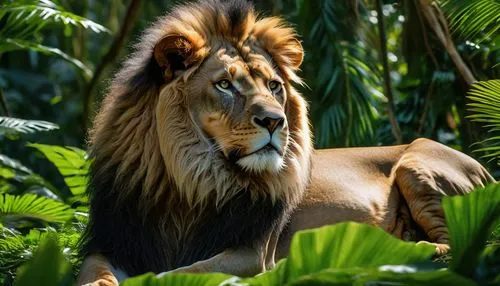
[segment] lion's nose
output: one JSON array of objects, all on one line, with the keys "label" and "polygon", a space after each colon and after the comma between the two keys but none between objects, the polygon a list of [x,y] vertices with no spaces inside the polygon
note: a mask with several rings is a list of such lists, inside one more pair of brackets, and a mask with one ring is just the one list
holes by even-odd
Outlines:
[{"label": "lion's nose", "polygon": [[272,134],[276,129],[277,128],[282,126],[284,122],[284,118],[280,115],[276,114],[275,116],[271,117],[266,117],[260,118],[256,116],[253,117],[253,122],[258,126],[264,127],[265,128]]}]

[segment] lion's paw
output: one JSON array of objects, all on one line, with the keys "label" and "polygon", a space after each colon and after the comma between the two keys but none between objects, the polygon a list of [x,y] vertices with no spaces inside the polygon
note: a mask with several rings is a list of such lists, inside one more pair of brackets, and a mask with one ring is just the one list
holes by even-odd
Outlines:
[{"label": "lion's paw", "polygon": [[450,246],[448,244],[438,243],[434,243],[426,241],[420,241],[416,243],[419,244],[428,244],[434,246],[436,250],[435,251],[435,255],[440,256],[447,254],[450,250]]}]

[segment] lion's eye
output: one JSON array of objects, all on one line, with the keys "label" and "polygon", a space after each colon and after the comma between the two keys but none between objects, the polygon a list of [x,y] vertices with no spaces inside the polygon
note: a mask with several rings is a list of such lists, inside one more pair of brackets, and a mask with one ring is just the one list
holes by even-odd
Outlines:
[{"label": "lion's eye", "polygon": [[281,87],[281,83],[279,81],[273,80],[268,83],[269,89],[274,93],[278,93],[276,92],[280,91]]},{"label": "lion's eye", "polygon": [[217,88],[225,90],[229,89],[231,86],[231,82],[230,84],[229,80],[222,80],[218,82],[217,81],[216,86]]}]

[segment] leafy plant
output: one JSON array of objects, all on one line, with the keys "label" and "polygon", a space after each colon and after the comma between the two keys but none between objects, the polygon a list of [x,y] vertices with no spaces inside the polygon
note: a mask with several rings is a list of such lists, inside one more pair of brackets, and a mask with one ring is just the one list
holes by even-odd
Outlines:
[{"label": "leafy plant", "polygon": [[57,125],[50,122],[35,120],[25,120],[16,118],[8,117],[0,117],[0,135],[10,134],[25,133],[33,133],[39,131],[47,131],[54,130],[59,128]]},{"label": "leafy plant", "polygon": [[88,178],[87,176],[90,163],[87,159],[85,151],[75,147],[65,147],[33,143],[27,145],[36,149],[45,155],[49,161],[53,163],[64,177],[65,183],[70,189],[73,195],[85,200],[82,196],[85,192],[87,184]]},{"label": "leafy plant", "polygon": [[[469,98],[472,102],[468,104],[469,110],[473,114],[468,117],[476,122],[485,123],[488,129],[490,134],[497,134],[500,130],[500,80],[489,80],[491,81],[476,82],[471,88],[469,92]],[[475,151],[487,153],[482,157],[493,159],[500,158],[500,135],[491,135],[489,138],[479,143],[479,144],[487,146],[478,149]]]},{"label": "leafy plant", "polygon": [[69,29],[71,25],[80,27],[91,30],[97,33],[106,32],[110,31],[106,28],[88,19],[79,16],[65,10],[54,2],[49,0],[11,0],[0,6],[0,19],[3,23],[0,29],[0,54],[7,52],[18,50],[29,50],[39,52],[46,54],[58,56],[73,64],[84,72],[87,77],[92,77],[92,71],[83,63],[79,60],[67,54],[58,48],[45,46],[38,41],[36,36],[42,29],[51,24],[61,24],[65,29]]},{"label": "leafy plant", "polygon": [[441,4],[448,16],[452,28],[461,35],[464,39],[478,38],[480,42],[490,37],[499,38],[499,34],[497,32],[500,28],[500,1],[496,0],[476,0],[472,1],[468,0],[443,0]]}]

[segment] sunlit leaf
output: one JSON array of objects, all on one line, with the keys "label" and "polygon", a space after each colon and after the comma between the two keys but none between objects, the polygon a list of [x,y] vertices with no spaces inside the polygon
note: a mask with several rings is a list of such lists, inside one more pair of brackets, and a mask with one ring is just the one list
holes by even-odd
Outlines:
[{"label": "sunlit leaf", "polygon": [[156,286],[183,285],[228,285],[226,286],[232,285],[231,283],[239,280],[239,278],[234,276],[229,275],[220,273],[206,274],[193,274],[179,273],[162,275],[160,278],[151,273],[127,279],[120,285],[129,286],[133,286],[137,285],[146,286]]},{"label": "sunlit leaf", "polygon": [[62,174],[67,185],[70,189],[73,195],[80,195],[85,193],[88,180],[88,173],[90,162],[86,159],[86,155],[85,151],[74,147],[66,147],[33,143],[26,145],[36,149],[43,153],[47,159],[55,165],[61,174]]},{"label": "sunlit leaf", "polygon": [[486,241],[494,227],[500,222],[500,184],[494,183],[470,193],[464,196],[446,197],[443,200],[443,206],[450,237],[450,243],[452,254],[451,268],[457,272],[466,275],[470,277],[474,276],[475,267],[478,263],[481,253],[485,246]]},{"label": "sunlit leaf", "polygon": [[51,199],[30,194],[20,195],[0,194],[0,222],[5,225],[11,226],[15,226],[23,224],[27,221],[35,220],[36,221],[50,223],[63,223],[69,220],[73,215],[73,210],[67,205],[61,202]]},{"label": "sunlit leaf", "polygon": [[7,117],[0,117],[0,135],[5,134],[28,133],[32,133],[40,131],[47,131],[54,130],[60,128],[55,124],[50,122],[37,120],[26,120],[17,118]]}]

